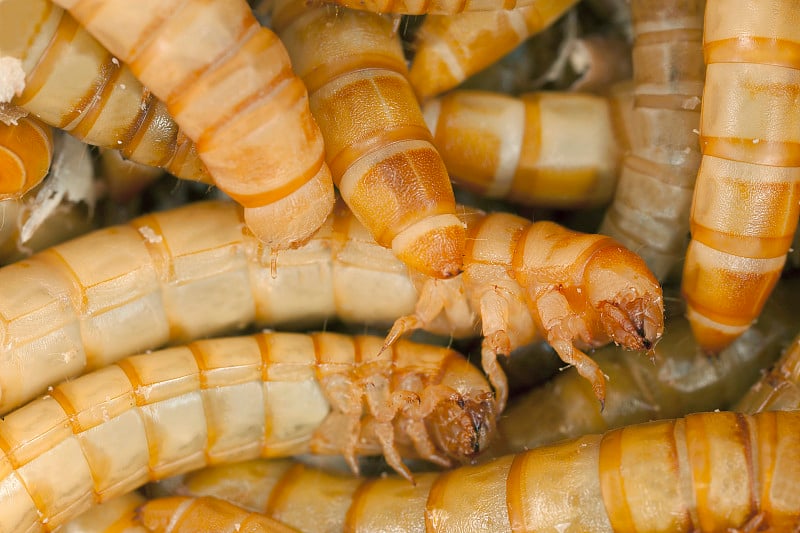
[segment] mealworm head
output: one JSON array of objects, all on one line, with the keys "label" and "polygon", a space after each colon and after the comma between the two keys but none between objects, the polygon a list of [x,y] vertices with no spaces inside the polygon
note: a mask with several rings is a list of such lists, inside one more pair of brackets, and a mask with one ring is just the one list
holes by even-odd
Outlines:
[{"label": "mealworm head", "polygon": [[636,350],[649,350],[656,344],[663,334],[664,324],[664,311],[662,290],[659,284],[642,259],[626,248],[617,245],[606,247],[598,251],[589,261],[584,276],[584,285],[589,292],[588,297],[593,308],[598,312],[599,320],[609,338],[625,348]]},{"label": "mealworm head", "polygon": [[494,432],[496,420],[493,394],[486,392],[471,398],[456,394],[441,401],[430,417],[427,426],[438,448],[443,451],[451,458],[460,463],[470,462],[486,449]]}]

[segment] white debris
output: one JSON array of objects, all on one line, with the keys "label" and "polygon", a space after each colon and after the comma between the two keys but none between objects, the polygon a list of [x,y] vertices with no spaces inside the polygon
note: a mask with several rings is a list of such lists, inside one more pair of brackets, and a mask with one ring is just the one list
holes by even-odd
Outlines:
[{"label": "white debris", "polygon": [[0,102],[9,102],[16,96],[20,96],[25,87],[25,74],[21,61],[17,58],[2,56],[0,59]]},{"label": "white debris", "polygon": [[158,243],[162,242],[163,238],[162,236],[157,234],[151,227],[147,226],[141,226],[138,230],[141,235],[150,243]]}]

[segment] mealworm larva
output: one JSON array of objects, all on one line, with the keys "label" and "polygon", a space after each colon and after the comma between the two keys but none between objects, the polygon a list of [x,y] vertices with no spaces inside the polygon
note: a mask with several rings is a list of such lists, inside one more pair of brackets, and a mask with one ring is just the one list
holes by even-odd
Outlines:
[{"label": "mealworm larva", "polygon": [[660,286],[641,259],[609,237],[575,232],[548,221],[532,222],[510,214],[496,213],[488,215],[474,215],[468,218],[467,245],[464,262],[463,287],[448,286],[437,280],[429,279],[423,284],[414,314],[397,319],[387,338],[387,345],[407,331],[426,327],[452,301],[458,301],[454,288],[465,292],[473,310],[479,314],[484,338],[481,351],[482,365],[496,391],[498,411],[504,407],[507,396],[506,379],[497,362],[497,356],[542,337],[553,347],[563,361],[574,366],[581,375],[590,381],[595,394],[602,404],[605,394],[605,381],[602,371],[579,347],[598,347],[612,341],[629,349],[649,351],[663,334],[663,298]]},{"label": "mealworm larva", "polygon": [[454,87],[471,75],[481,70],[512,50],[530,36],[550,26],[564,13],[576,4],[578,0],[539,0],[533,5],[515,9],[464,13],[451,16],[429,15],[422,24],[415,38],[415,53],[409,72],[409,79],[420,100],[424,101]]},{"label": "mealworm larva", "polygon": [[17,124],[7,124],[0,120],[0,200],[18,198],[40,183],[48,173],[53,153],[53,140],[52,131],[50,127],[31,117],[24,117],[17,120]]},{"label": "mealworm larva", "polygon": [[47,123],[65,130],[88,144],[122,150],[126,157],[153,166],[159,166],[181,178],[210,182],[206,169],[198,158],[195,146],[178,128],[161,102],[152,97],[126,66],[122,64],[76,23],[73,18],[47,0],[5,0],[0,6],[0,54],[20,59],[26,76],[24,92],[12,101]]},{"label": "mealworm larva", "polygon": [[690,413],[730,408],[775,360],[786,343],[797,333],[798,321],[791,304],[800,295],[800,280],[784,280],[769,300],[759,321],[715,358],[708,358],[694,343],[688,322],[683,315],[683,305],[669,312],[665,324],[666,333],[652,352],[655,361],[630,357],[617,346],[609,346],[595,351],[591,356],[609,378],[607,398],[602,413],[589,384],[572,369],[559,373],[548,382],[513,399],[498,422],[497,435],[482,458],[517,452],[566,439],[651,420],[681,417]]},{"label": "mealworm larva", "polygon": [[[253,463],[270,478],[255,486],[250,475],[239,479],[220,480],[228,468],[222,467],[188,476],[183,493],[211,495],[230,499],[247,492],[250,508],[307,532],[338,531],[376,532],[381,531],[427,532],[486,531],[498,532],[548,531],[561,532],[717,532],[758,522],[774,531],[791,531],[800,524],[800,412],[769,412],[752,416],[727,412],[692,414],[684,418],[630,426],[520,453],[477,466],[466,466],[440,474],[418,474],[414,488],[395,476],[357,480],[322,473],[295,463]],[[307,512],[311,505],[327,511],[319,515]]]},{"label": "mealworm larva", "polygon": [[634,48],[635,106],[633,119],[637,133],[631,150],[624,159],[614,201],[607,212],[600,231],[617,239],[626,246],[640,254],[659,280],[663,280],[683,257],[688,241],[690,204],[700,159],[700,148],[696,133],[700,118],[700,103],[705,73],[701,41],[705,0],[634,0],[631,5],[634,20],[635,44]]},{"label": "mealworm larva", "polygon": [[61,526],[58,533],[146,533],[145,529],[136,518],[136,510],[147,500],[136,492],[132,491],[124,495],[93,506],[74,519]]},{"label": "mealworm larva", "polygon": [[376,13],[415,14],[432,14],[451,15],[468,11],[484,11],[507,10],[528,6],[539,2],[542,0],[324,0],[330,3],[349,8],[370,11]]},{"label": "mealworm larva", "polygon": [[[733,410],[750,414],[770,410],[793,410],[800,409],[800,334],[786,348],[781,357],[770,371],[762,376],[739,400],[733,407]],[[769,303],[763,312],[767,313]],[[743,335],[747,335],[750,330]]]},{"label": "mealworm larva", "polygon": [[223,500],[211,497],[192,498],[188,497],[167,497],[146,502],[138,511],[139,520],[147,531],[155,533],[195,533],[205,531],[235,531],[239,533],[257,533],[261,532],[280,533],[298,532],[299,531],[263,514],[249,512]]},{"label": "mealworm larva", "polygon": [[128,358],[53,388],[48,395],[7,414],[0,423],[0,441],[4,468],[0,480],[0,531],[52,530],[92,505],[125,493],[151,481],[213,464],[261,457],[294,455],[308,452],[345,454],[353,465],[355,454],[385,454],[388,462],[410,480],[410,473],[400,460],[400,451],[444,464],[472,458],[485,447],[494,424],[492,392],[481,372],[453,350],[411,343],[400,344],[391,354],[377,355],[383,339],[320,333],[312,335],[274,333],[203,341]]},{"label": "mealworm larva", "polygon": [[519,98],[489,92],[456,90],[440,98],[429,100],[424,107],[426,121],[454,183],[491,198],[504,198],[519,204],[566,208],[603,205],[609,201],[614,191],[619,154],[607,99],[590,95],[548,92],[532,93]]},{"label": "mealworm larva", "polygon": [[800,10],[795,0],[708,0],[705,16],[704,51],[707,66],[700,127],[701,158],[691,211],[691,239],[683,271],[683,294],[687,302],[687,313],[698,341],[708,352],[717,352],[748,328],[757,317],[778,279],[797,225],[800,208],[800,108],[798,101],[800,82]]},{"label": "mealworm larva", "polygon": [[160,0],[132,3],[122,0],[58,0],[87,30],[118,58],[128,64],[132,72],[161,100],[186,134],[197,143],[198,152],[217,186],[245,207],[245,221],[258,238],[275,249],[285,249],[307,240],[323,223],[334,203],[333,184],[324,156],[323,139],[309,109],[305,85],[293,72],[285,49],[275,34],[259,25],[245,1]]},{"label": "mealworm larva", "polygon": [[408,73],[399,35],[392,28],[391,19],[372,13],[335,9],[329,6],[303,7],[294,0],[276,1],[272,19],[273,27],[287,48],[296,72],[308,87],[310,107],[325,140],[326,158],[334,180],[345,202],[381,245],[388,247],[409,266],[429,276],[447,278],[459,274],[464,250],[464,226],[455,214],[455,201],[447,170],[435,147],[407,77]]}]

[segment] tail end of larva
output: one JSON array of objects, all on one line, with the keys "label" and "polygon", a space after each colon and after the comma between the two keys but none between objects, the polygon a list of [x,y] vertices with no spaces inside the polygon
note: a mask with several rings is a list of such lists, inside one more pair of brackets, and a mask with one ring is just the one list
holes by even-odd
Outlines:
[{"label": "tail end of larva", "polygon": [[296,191],[281,199],[263,206],[244,206],[244,220],[250,230],[260,241],[274,250],[288,249],[302,245],[316,232],[332,211],[335,199],[333,187],[327,166],[323,166],[319,173]]},{"label": "tail end of larva", "polygon": [[433,278],[446,279],[456,276],[461,273],[465,246],[466,230],[462,222],[454,214],[444,214],[426,218],[410,226],[398,234],[392,241],[392,250],[398,258],[411,268]]},{"label": "tail end of larva", "polygon": [[687,304],[686,311],[686,316],[689,321],[692,332],[697,343],[706,354],[711,355],[717,355],[721,352],[750,327],[748,325],[727,325],[709,318],[689,304]]}]

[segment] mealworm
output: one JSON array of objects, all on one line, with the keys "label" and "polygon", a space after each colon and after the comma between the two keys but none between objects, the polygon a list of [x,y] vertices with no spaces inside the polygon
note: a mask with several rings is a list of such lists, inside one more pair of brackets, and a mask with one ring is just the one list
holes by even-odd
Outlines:
[{"label": "mealworm", "polygon": [[660,286],[641,259],[609,237],[575,232],[548,221],[532,222],[510,214],[496,214],[468,216],[467,242],[462,287],[431,279],[423,284],[414,314],[397,319],[387,338],[387,345],[406,332],[418,328],[425,328],[453,301],[458,301],[458,291],[463,291],[482,323],[483,342],[481,351],[482,365],[496,391],[498,412],[504,408],[507,397],[507,381],[497,362],[497,356],[542,337],[553,347],[563,361],[575,366],[580,375],[589,380],[596,396],[602,404],[605,396],[605,379],[601,370],[579,347],[598,347],[612,341],[629,349],[644,350],[651,349],[663,333],[663,298]]},{"label": "mealworm", "polygon": [[48,395],[7,414],[0,423],[0,443],[6,468],[0,481],[0,531],[51,531],[92,505],[125,493],[151,481],[217,463],[312,452],[343,454],[355,468],[355,455],[384,453],[388,463],[411,480],[399,454],[416,455],[441,464],[471,459],[485,447],[495,422],[491,389],[480,371],[453,350],[405,342],[387,355],[377,355],[383,339],[375,337],[326,334],[273,334],[198,341],[189,345],[131,357],[53,388]]},{"label": "mealworm", "polygon": [[58,533],[145,533],[146,529],[136,520],[136,510],[147,500],[134,491],[93,506],[74,519],[61,526]]},{"label": "mealworm", "polygon": [[691,211],[691,239],[684,264],[682,288],[692,329],[701,346],[710,352],[717,352],[748,328],[757,317],[778,279],[796,228],[800,211],[800,110],[797,94],[800,89],[800,12],[794,0],[744,1],[708,0],[705,14],[704,51],[707,66],[701,113],[700,142],[703,155],[697,177]]},{"label": "mealworm", "polygon": [[70,16],[47,0],[6,0],[0,4],[0,54],[20,59],[25,73],[25,90],[12,101],[48,124],[63,129],[88,144],[121,150],[128,158],[153,166],[159,166],[181,178],[209,182],[210,178],[197,156],[195,145],[180,131],[162,103],[154,98],[126,66],[113,57]]},{"label": "mealworm", "polygon": [[[339,531],[376,531],[433,532],[460,531],[657,532],[722,531],[754,524],[766,525],[774,531],[792,531],[800,522],[800,412],[769,412],[752,416],[727,412],[689,414],[686,418],[635,425],[539,448],[480,465],[463,467],[440,474],[419,474],[413,487],[395,476],[357,480],[318,472],[298,464],[261,462],[235,466],[240,472],[255,464],[263,481],[258,484],[248,483],[254,476],[221,480],[229,468],[223,467],[187,476],[182,493],[232,498],[247,492],[247,506],[306,532]],[[320,516],[307,510],[320,508]]]},{"label": "mealworm", "polygon": [[324,0],[330,3],[349,8],[370,11],[376,13],[415,14],[432,14],[451,15],[468,11],[484,11],[507,10],[524,7],[540,2],[542,0]]},{"label": "mealworm", "polygon": [[223,500],[210,497],[193,498],[185,497],[172,497],[153,500],[146,503],[139,509],[139,519],[147,531],[162,533],[195,533],[201,531],[220,531],[229,530],[241,533],[256,533],[260,532],[283,533],[299,532],[295,529],[276,520],[257,513],[248,512]]},{"label": "mealworm", "polygon": [[483,91],[455,90],[442,97],[429,100],[423,110],[435,144],[445,163],[454,183],[490,198],[504,198],[519,204],[563,208],[575,208],[601,205],[609,201],[614,191],[620,149],[615,137],[608,100],[602,97],[580,94],[548,92],[531,93],[519,98]]},{"label": "mealworm", "polygon": [[342,198],[379,244],[388,247],[411,268],[433,277],[448,278],[460,273],[464,247],[464,226],[455,214],[455,200],[447,170],[434,145],[407,77],[408,73],[399,35],[392,30],[392,20],[372,13],[332,9],[328,6],[302,7],[293,0],[275,2],[272,25],[286,47],[296,71],[308,88],[310,107],[325,140],[326,159]]},{"label": "mealworm", "polygon": [[770,410],[793,410],[800,409],[800,334],[787,346],[781,357],[770,371],[762,376],[739,400],[733,407],[733,410],[750,414]]},{"label": "mealworm", "polygon": [[634,22],[635,43],[633,56],[635,84],[634,137],[632,151],[625,156],[614,199],[605,216],[600,232],[618,239],[621,243],[640,254],[659,280],[663,280],[683,258],[688,241],[690,205],[700,160],[700,148],[696,134],[700,119],[700,102],[705,74],[701,42],[705,0],[656,0],[634,0],[631,5]]},{"label": "mealworm", "polygon": [[497,435],[482,458],[517,452],[566,439],[651,420],[681,417],[690,413],[730,408],[777,358],[783,346],[797,333],[798,319],[791,309],[800,292],[800,280],[784,280],[765,306],[762,318],[743,335],[712,359],[701,351],[694,340],[682,305],[670,311],[665,321],[666,335],[652,351],[653,360],[629,357],[621,348],[612,345],[595,351],[591,356],[609,378],[607,398],[602,413],[591,389],[585,380],[572,368],[560,373],[548,382],[513,399],[498,422]]},{"label": "mealworm", "polygon": [[17,120],[17,124],[7,124],[0,120],[0,200],[18,198],[40,183],[48,173],[53,155],[53,140],[52,131],[50,127],[31,117],[24,117]]},{"label": "mealworm", "polygon": [[465,13],[449,16],[429,15],[421,25],[414,41],[416,51],[409,70],[409,79],[421,102],[454,87],[471,75],[481,70],[512,50],[529,37],[553,24],[558,18],[576,4],[578,0],[539,0],[533,5],[515,9]]},{"label": "mealworm", "polygon": [[163,101],[176,122],[197,145],[199,155],[217,186],[245,207],[245,221],[257,237],[272,248],[285,249],[306,241],[323,223],[334,203],[333,184],[324,156],[323,139],[310,111],[305,85],[293,72],[285,49],[275,34],[259,25],[245,1],[160,0],[132,3],[122,0],[57,0],[57,4],[66,9],[96,38],[119,59],[124,61],[149,90]]}]

